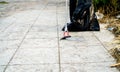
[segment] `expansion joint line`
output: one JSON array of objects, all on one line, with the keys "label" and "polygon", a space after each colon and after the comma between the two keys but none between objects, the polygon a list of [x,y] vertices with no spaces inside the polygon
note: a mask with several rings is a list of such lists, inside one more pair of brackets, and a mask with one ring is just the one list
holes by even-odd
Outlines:
[{"label": "expansion joint line", "polygon": [[[62,72],[62,68],[61,59],[61,51],[60,42],[59,29],[59,22],[58,24],[59,20],[58,22],[59,17],[58,16],[59,12],[58,14],[59,9],[58,11],[59,7],[58,9],[59,5],[59,2],[62,0],[56,0],[56,15],[57,27],[57,37],[58,49],[58,54],[59,66],[59,72]],[[65,13],[66,11],[66,17],[65,15],[66,20],[65,23],[67,23],[68,14],[67,16],[68,12],[68,0],[65,0],[66,4],[65,7],[66,5],[66,9]]]},{"label": "expansion joint line", "polygon": [[58,56],[59,68],[59,72],[63,72],[60,70],[62,69],[61,66],[61,52],[60,46],[60,42],[59,38],[60,40],[59,33],[59,29],[58,16],[58,6],[59,2],[58,1],[60,0],[56,0],[56,17],[57,29],[57,39],[58,51]]},{"label": "expansion joint line", "polygon": [[[107,50],[106,46],[102,43],[104,42],[101,42],[99,38],[92,32],[93,34],[100,43],[109,54],[108,48]],[[110,56],[113,58],[111,55]]]}]

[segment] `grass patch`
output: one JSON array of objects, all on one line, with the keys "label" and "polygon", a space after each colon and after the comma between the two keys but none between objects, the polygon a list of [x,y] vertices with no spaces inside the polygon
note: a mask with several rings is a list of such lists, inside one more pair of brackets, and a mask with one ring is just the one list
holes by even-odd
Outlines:
[{"label": "grass patch", "polygon": [[4,1],[0,1],[0,4],[8,4],[8,2]]}]

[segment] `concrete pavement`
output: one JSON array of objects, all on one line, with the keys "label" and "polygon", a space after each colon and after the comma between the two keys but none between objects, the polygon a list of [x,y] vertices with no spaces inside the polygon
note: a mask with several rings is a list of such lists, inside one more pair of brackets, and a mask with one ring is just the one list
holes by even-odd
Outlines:
[{"label": "concrete pavement", "polygon": [[61,29],[66,22],[66,14],[68,14],[66,11],[65,4],[65,0],[53,1],[47,1],[43,2],[39,2],[41,8],[37,9],[36,10],[37,5],[36,7],[29,10],[25,10],[17,12],[7,17],[1,18],[0,19],[0,72],[120,72],[115,68],[110,68],[110,65],[115,63],[115,61],[113,57],[108,53],[109,48],[112,46],[107,43],[112,40],[115,37],[112,34],[105,30],[104,26],[102,27],[101,25],[101,31],[99,32],[77,32],[75,33],[71,32],[70,34],[72,37],[70,39],[61,41],[60,39],[63,35],[63,33]]}]

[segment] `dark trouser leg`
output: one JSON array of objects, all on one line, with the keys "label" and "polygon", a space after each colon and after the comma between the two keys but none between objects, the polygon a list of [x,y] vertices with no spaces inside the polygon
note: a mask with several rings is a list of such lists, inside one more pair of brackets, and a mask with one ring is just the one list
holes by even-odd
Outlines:
[{"label": "dark trouser leg", "polygon": [[88,8],[86,11],[86,16],[84,18],[84,30],[89,30],[90,28],[90,10]]},{"label": "dark trouser leg", "polygon": [[[73,22],[78,22],[78,20],[83,22],[79,22],[81,25],[82,23],[82,29],[85,30],[89,30],[89,26],[91,26],[89,24],[90,20],[89,22],[90,18],[90,13],[89,9],[91,5],[92,4],[87,3],[83,0],[78,0],[78,1],[75,11],[73,12],[72,19]],[[78,24],[78,26],[79,26],[79,25]]]},{"label": "dark trouser leg", "polygon": [[72,18],[73,14],[74,10],[75,11],[77,0],[70,0],[70,10],[69,8],[70,12],[70,21],[73,22]]},{"label": "dark trouser leg", "polygon": [[76,8],[75,8],[73,13],[72,16],[72,21],[75,22],[77,18],[81,16],[80,14],[80,16],[78,15],[79,13],[82,9],[85,2],[84,0],[77,0],[76,3]]}]

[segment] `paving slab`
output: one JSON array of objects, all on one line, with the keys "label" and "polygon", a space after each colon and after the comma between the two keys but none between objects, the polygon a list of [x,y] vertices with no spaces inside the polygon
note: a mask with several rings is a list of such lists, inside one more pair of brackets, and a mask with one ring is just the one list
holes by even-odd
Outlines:
[{"label": "paving slab", "polygon": [[[57,48],[33,48],[35,49],[32,48],[30,49],[20,49],[16,54],[10,64],[10,65],[19,64],[58,64],[58,58],[57,55],[58,57],[58,52]],[[49,52],[49,56],[48,54]]]},{"label": "paving slab", "polygon": [[57,43],[57,38],[52,38],[50,39],[47,38],[43,39],[26,39],[24,40],[22,46],[21,44],[21,48],[41,48],[41,47],[45,48],[48,47],[46,48],[51,47],[57,47],[58,46]]},{"label": "paving slab", "polygon": [[22,40],[25,35],[25,32],[2,32],[2,34],[0,34],[0,40]]},{"label": "paving slab", "polygon": [[7,70],[5,71],[8,72],[59,72],[59,65],[57,64],[42,64],[40,65],[17,65],[9,66]]},{"label": "paving slab", "polygon": [[[79,36],[81,37],[72,37],[69,39],[65,40],[61,40],[59,41],[60,45],[60,47],[65,47],[78,46],[85,46],[86,44],[85,40],[83,36]],[[60,37],[61,38],[64,36]]]},{"label": "paving slab", "polygon": [[3,49],[1,53],[0,51],[0,65],[7,65],[9,61],[10,61],[16,50],[17,49],[5,49],[4,51]]},{"label": "paving slab", "polygon": [[50,39],[53,38],[51,39],[57,38],[57,33],[55,32],[44,32],[40,31],[42,32],[29,32],[26,37],[26,39]]},{"label": "paving slab", "polygon": [[17,49],[20,43],[20,41],[18,40],[4,40],[0,41],[0,52],[2,52],[2,50],[7,49]]},{"label": "paving slab", "polygon": [[[42,25],[41,26],[39,22],[39,25],[36,25],[32,26],[31,30],[30,28],[30,32],[55,32],[53,33],[57,32],[57,26],[53,25],[55,26]],[[42,23],[41,22],[41,24],[42,24]],[[47,22],[47,24],[48,24],[48,23]]]},{"label": "paving slab", "polygon": [[76,47],[67,47],[61,48],[61,63],[77,63],[92,62],[96,62],[94,63],[99,62],[107,62],[114,61],[114,60],[109,54],[103,47],[104,46],[78,46]]},{"label": "paving slab", "polygon": [[0,66],[0,72],[3,72],[5,67],[6,66]]},{"label": "paving slab", "polygon": [[4,32],[5,30],[6,29],[15,22],[16,19],[12,17],[8,17],[10,18],[1,19],[0,24],[0,32]]},{"label": "paving slab", "polygon": [[107,50],[109,50],[115,47],[116,45],[111,42],[114,41],[115,38],[113,34],[111,34],[113,33],[107,30],[106,29],[105,27],[107,26],[103,24],[102,26],[101,24],[101,31],[99,32],[94,32],[94,34],[99,41],[101,41],[101,42]]},{"label": "paving slab", "polygon": [[102,63],[88,63],[74,64],[62,64],[62,72],[102,72],[100,71],[105,72],[119,72],[115,69],[117,68],[111,68],[108,66],[114,62],[104,62]]}]

